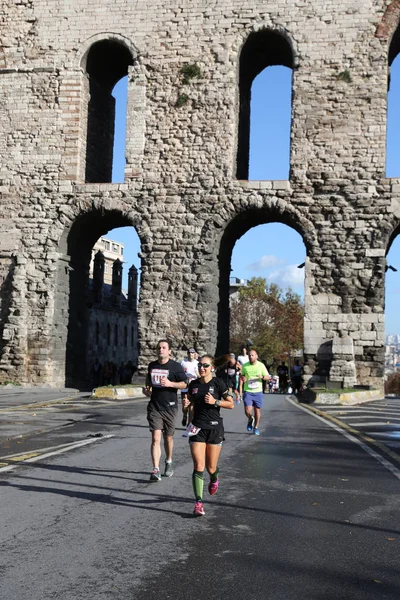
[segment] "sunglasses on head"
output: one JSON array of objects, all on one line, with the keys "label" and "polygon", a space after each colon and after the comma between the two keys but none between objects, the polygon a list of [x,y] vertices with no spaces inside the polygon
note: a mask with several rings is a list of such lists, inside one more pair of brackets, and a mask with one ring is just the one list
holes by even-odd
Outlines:
[{"label": "sunglasses on head", "polygon": [[199,363],[198,367],[200,368],[198,369],[203,368],[205,369],[210,367],[212,365],[208,363]]}]

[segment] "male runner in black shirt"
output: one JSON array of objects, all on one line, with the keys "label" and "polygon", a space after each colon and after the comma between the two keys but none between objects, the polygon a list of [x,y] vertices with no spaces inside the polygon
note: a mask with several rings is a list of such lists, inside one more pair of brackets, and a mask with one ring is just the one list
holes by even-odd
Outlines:
[{"label": "male runner in black shirt", "polygon": [[178,410],[177,390],[186,388],[186,376],[182,367],[178,362],[171,360],[171,346],[168,340],[163,339],[158,341],[157,346],[158,360],[149,363],[145,387],[142,392],[150,399],[147,409],[147,417],[152,436],[151,453],[153,464],[153,470],[150,476],[150,481],[161,481],[161,475],[159,466],[161,455],[161,434],[163,434],[166,457],[164,474],[167,478],[173,475],[172,459],[173,445],[173,438]]}]

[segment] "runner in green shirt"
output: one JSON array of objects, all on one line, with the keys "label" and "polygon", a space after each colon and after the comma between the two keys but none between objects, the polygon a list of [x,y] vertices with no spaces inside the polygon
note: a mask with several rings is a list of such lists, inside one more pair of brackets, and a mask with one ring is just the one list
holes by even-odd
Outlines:
[{"label": "runner in green shirt", "polygon": [[268,371],[264,364],[258,361],[258,352],[253,348],[249,353],[249,362],[242,366],[242,371],[241,384],[244,390],[243,399],[245,413],[248,420],[247,427],[247,431],[252,432],[256,435],[260,435],[259,426],[262,404],[263,406],[263,380],[268,381],[270,378]]}]

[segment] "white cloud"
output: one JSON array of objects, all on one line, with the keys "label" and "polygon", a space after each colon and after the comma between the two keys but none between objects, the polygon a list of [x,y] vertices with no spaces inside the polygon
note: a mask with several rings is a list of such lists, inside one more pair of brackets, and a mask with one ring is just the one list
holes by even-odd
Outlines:
[{"label": "white cloud", "polygon": [[286,287],[297,288],[304,286],[304,278],[305,274],[304,267],[300,269],[295,265],[289,265],[281,269],[278,269],[271,273],[267,276],[268,280],[277,284],[282,287]]},{"label": "white cloud", "polygon": [[256,272],[265,270],[272,267],[275,267],[280,264],[283,264],[285,261],[273,255],[264,255],[260,260],[249,265],[247,269],[251,271],[256,271]]}]

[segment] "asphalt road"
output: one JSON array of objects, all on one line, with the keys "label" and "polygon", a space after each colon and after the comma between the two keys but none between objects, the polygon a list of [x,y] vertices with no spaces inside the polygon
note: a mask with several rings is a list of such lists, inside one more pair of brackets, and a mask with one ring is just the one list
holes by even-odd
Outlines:
[{"label": "asphalt road", "polygon": [[383,443],[392,451],[398,453],[400,461],[400,397],[385,397],[387,398],[353,406],[334,405],[316,406],[320,410],[363,435]]},{"label": "asphalt road", "polygon": [[36,462],[17,465],[14,471],[0,474],[1,496],[1,597],[5,600],[165,599],[184,600],[201,598],[243,600],[266,598],[273,600],[399,599],[400,595],[399,548],[400,540],[400,470],[391,472],[361,448],[313,415],[288,402],[284,396],[267,396],[260,438],[247,433],[241,406],[225,412],[226,440],[221,456],[221,487],[215,498],[206,497],[206,517],[192,518],[191,462],[187,442],[176,432],[175,475],[158,483],[149,483],[149,434],[145,417],[145,402],[87,408],[85,414],[92,417],[52,433],[42,433],[46,448],[89,441],[89,445],[55,456],[35,456]]}]

